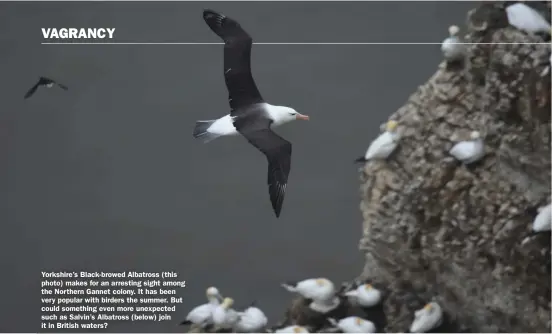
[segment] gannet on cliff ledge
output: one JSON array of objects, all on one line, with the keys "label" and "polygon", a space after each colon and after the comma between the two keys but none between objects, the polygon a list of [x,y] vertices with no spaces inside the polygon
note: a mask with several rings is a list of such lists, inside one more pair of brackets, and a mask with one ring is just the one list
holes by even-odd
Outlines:
[{"label": "gannet on cliff ledge", "polygon": [[222,298],[219,291],[216,287],[209,287],[206,292],[208,303],[198,306],[191,310],[184,321],[179,324],[186,325],[193,324],[198,325],[202,327],[212,324],[212,315],[215,308],[219,305]]},{"label": "gannet on cliff ledge", "polygon": [[552,220],[552,208],[551,203],[545,206],[537,209],[538,213],[533,222],[532,227],[533,232],[543,232],[551,230]]},{"label": "gannet on cliff ledge", "polygon": [[551,26],[550,24],[539,12],[525,4],[520,1],[520,2],[510,5],[505,9],[507,16],[509,24],[521,30],[531,33],[538,33],[540,32],[550,34]]},{"label": "gannet on cliff ledge", "polygon": [[281,285],[287,290],[298,294],[307,299],[311,299],[312,301],[308,308],[320,313],[327,313],[337,308],[342,303],[337,296],[334,284],[330,280],[323,278],[319,278],[317,279],[308,279],[297,282],[288,282]]},{"label": "gannet on cliff ledge", "polygon": [[292,144],[273,132],[271,128],[296,120],[309,120],[308,116],[301,114],[289,107],[270,105],[264,101],[252,77],[250,59],[251,55],[252,39],[249,35],[235,20],[210,10],[204,10],[203,18],[212,31],[224,40],[224,76],[229,95],[230,114],[216,120],[197,121],[193,133],[194,138],[203,138],[207,142],[222,136],[241,134],[255,147],[265,155],[268,161],[268,180],[270,200],[276,217],[280,216],[290,169],[292,149]]},{"label": "gannet on cliff ledge", "polygon": [[474,131],[470,133],[470,140],[464,141],[459,142],[452,147],[449,152],[453,157],[465,164],[473,163],[479,160],[483,157],[485,153],[484,148],[484,144],[481,135],[478,131]]},{"label": "gannet on cliff ledge", "polygon": [[371,307],[376,305],[380,302],[382,297],[381,292],[370,284],[363,284],[353,290],[344,293],[345,296],[354,298],[355,301],[362,307]]},{"label": "gannet on cliff ledge", "polygon": [[344,333],[376,333],[376,329],[375,325],[371,321],[363,319],[359,317],[355,316],[351,316],[341,319],[338,321],[332,318],[328,318],[328,320],[332,325],[336,327]]},{"label": "gannet on cliff ledge", "polygon": [[268,320],[264,312],[255,306],[255,303],[252,303],[249,307],[242,312],[238,312],[238,320],[234,327],[238,332],[257,333],[261,331],[267,324]]},{"label": "gannet on cliff ledge", "polygon": [[212,317],[214,326],[214,331],[229,329],[232,329],[238,320],[238,313],[233,309],[231,307],[235,301],[231,298],[226,297],[220,305],[218,305],[213,309],[213,313]]},{"label": "gannet on cliff ledge", "polygon": [[447,68],[449,68],[453,65],[458,64],[459,66],[462,65],[466,57],[467,50],[466,46],[458,35],[459,31],[459,27],[455,25],[451,25],[448,30],[450,36],[443,41],[441,48],[444,58],[447,63]]},{"label": "gannet on cliff ledge", "polygon": [[400,137],[397,131],[398,122],[391,120],[386,123],[386,131],[376,138],[370,145],[364,156],[359,158],[354,161],[358,163],[363,163],[368,161],[372,159],[385,159],[397,148]]},{"label": "gannet on cliff ledge", "polygon": [[422,333],[427,332],[441,325],[443,318],[443,313],[440,305],[435,302],[430,302],[421,309],[415,312],[415,317],[410,327],[410,333]]},{"label": "gannet on cliff ledge", "polygon": [[301,326],[293,325],[294,326],[290,326],[275,330],[274,333],[309,333],[309,332],[306,328]]}]

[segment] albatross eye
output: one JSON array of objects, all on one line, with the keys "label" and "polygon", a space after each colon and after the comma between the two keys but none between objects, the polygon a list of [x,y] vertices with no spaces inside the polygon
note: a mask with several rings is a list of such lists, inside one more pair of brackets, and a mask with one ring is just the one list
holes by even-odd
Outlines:
[{"label": "albatross eye", "polygon": [[296,115],[296,114],[297,113],[293,112],[288,113],[293,116]]}]

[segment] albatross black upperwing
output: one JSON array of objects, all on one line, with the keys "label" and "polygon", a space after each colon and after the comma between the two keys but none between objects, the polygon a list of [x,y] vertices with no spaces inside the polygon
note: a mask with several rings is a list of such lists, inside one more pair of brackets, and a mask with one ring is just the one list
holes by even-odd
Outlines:
[{"label": "albatross black upperwing", "polygon": [[262,152],[267,157],[268,163],[268,182],[270,198],[276,217],[279,217],[282,208],[288,177],[290,171],[292,147],[291,143],[279,136],[268,127],[263,129],[259,129],[254,131],[241,132],[244,137],[254,146]]},{"label": "albatross black upperwing", "polygon": [[229,95],[229,103],[233,113],[239,112],[240,107],[247,106],[256,103],[260,103],[264,101],[256,85],[251,72],[251,55],[252,39],[246,31],[234,20],[226,16],[210,10],[204,10],[203,17],[205,21],[212,31],[216,33],[225,42],[224,51],[224,72],[225,80]]},{"label": "albatross black upperwing", "polygon": [[54,83],[59,87],[64,90],[68,90],[68,87],[60,83],[56,82]]}]

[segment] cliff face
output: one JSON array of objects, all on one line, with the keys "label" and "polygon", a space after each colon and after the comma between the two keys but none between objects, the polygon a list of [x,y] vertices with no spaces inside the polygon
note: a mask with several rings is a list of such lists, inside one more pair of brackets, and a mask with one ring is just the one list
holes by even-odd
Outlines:
[{"label": "cliff face", "polygon": [[[469,45],[470,58],[464,70],[447,70],[442,63],[437,72],[409,98],[405,105],[389,117],[399,122],[403,136],[398,149],[387,161],[374,161],[367,164],[362,171],[361,206],[364,222],[360,249],[366,253],[366,264],[362,277],[387,286],[389,291],[384,306],[388,324],[386,332],[407,331],[413,312],[431,299],[437,300],[457,324],[457,330],[476,332],[550,332],[550,233],[530,236],[532,223],[537,207],[550,203],[551,164],[550,125],[550,75],[540,76],[550,57],[550,46],[523,43],[544,43],[542,37],[529,35],[507,25],[502,4],[482,4],[468,15],[468,34],[464,37],[467,43],[521,43],[517,44],[485,44]],[[481,163],[471,169],[461,166],[446,153],[456,141],[466,139],[472,130],[478,130],[484,138],[487,152]]]}]

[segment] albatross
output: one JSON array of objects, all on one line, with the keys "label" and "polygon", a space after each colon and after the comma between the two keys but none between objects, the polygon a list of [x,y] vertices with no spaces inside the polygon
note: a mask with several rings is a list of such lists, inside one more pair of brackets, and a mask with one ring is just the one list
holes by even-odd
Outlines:
[{"label": "albatross", "polygon": [[250,60],[251,56],[252,38],[235,20],[207,8],[203,13],[203,18],[212,31],[224,41],[224,76],[229,96],[230,114],[215,120],[197,121],[194,128],[193,137],[209,142],[219,137],[241,134],[250,143],[265,155],[268,161],[268,182],[270,198],[276,217],[280,216],[290,168],[292,148],[292,144],[272,131],[272,127],[278,126],[296,120],[309,120],[308,116],[301,114],[289,107],[272,105],[265,102],[260,93],[252,76]]},{"label": "albatross", "polygon": [[24,100],[32,96],[37,90],[40,86],[44,86],[48,88],[52,88],[55,85],[59,87],[64,90],[68,90],[68,87],[60,83],[59,83],[52,79],[44,77],[41,76],[37,82],[30,88],[24,96]]}]

